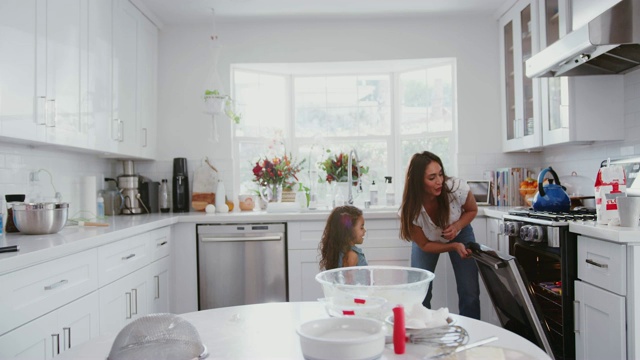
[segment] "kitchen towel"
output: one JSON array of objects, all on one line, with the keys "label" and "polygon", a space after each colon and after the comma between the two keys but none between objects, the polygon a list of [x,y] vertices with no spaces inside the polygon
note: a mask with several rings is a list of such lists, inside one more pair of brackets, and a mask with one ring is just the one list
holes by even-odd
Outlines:
[{"label": "kitchen towel", "polygon": [[93,218],[96,216],[97,194],[97,185],[96,176],[84,176],[82,181],[81,194],[81,205],[79,210],[81,211],[80,217],[87,218]]}]

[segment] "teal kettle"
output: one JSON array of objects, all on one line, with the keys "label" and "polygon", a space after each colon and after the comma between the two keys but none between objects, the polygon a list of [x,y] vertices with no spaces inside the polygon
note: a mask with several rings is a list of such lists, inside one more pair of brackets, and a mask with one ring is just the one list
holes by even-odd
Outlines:
[{"label": "teal kettle", "polygon": [[[570,199],[564,188],[561,185],[558,177],[555,171],[550,166],[541,171],[538,177],[538,191],[535,195],[532,204],[533,209],[536,211],[563,212],[569,212],[571,203]],[[543,184],[547,172],[551,173],[554,179],[549,179],[549,184]]]}]

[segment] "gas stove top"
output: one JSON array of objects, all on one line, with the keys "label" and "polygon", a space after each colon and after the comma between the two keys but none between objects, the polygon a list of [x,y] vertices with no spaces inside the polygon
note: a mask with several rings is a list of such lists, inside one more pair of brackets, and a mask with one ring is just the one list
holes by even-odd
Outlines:
[{"label": "gas stove top", "polygon": [[534,210],[531,208],[522,208],[520,209],[513,209],[509,211],[507,218],[513,219],[518,218],[521,220],[534,219],[544,220],[559,224],[577,221],[596,221],[596,213],[595,209],[585,208],[579,208],[566,212],[560,212],[538,211]]}]

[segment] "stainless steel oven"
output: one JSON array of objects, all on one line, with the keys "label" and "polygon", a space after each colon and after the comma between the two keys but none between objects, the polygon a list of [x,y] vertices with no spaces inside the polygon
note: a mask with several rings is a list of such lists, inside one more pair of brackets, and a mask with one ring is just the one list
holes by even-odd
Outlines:
[{"label": "stainless steel oven", "polygon": [[503,217],[503,233],[509,237],[509,255],[513,256],[521,267],[528,282],[529,290],[538,308],[539,314],[548,332],[550,346],[556,359],[575,359],[574,315],[573,311],[574,291],[574,282],[577,277],[577,236],[569,232],[569,223],[574,222],[595,222],[595,210],[585,208],[564,213],[542,212],[529,209],[513,210]]}]

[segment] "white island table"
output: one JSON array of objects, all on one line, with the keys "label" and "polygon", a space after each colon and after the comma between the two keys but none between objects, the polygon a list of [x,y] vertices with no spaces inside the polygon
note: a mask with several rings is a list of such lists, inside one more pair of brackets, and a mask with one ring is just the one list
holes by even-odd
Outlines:
[{"label": "white island table", "polygon": [[[228,307],[182,314],[180,316],[195,326],[199,333],[202,341],[207,346],[209,353],[208,359],[303,359],[298,337],[296,330],[299,325],[309,320],[328,317],[323,305],[317,302],[286,302]],[[498,340],[489,344],[471,349],[446,357],[446,359],[550,359],[545,352],[529,341],[511,332],[488,323],[452,314],[454,323],[465,328],[470,336],[470,343],[496,335]],[[116,334],[110,336],[102,336],[64,352],[56,359],[106,359]],[[424,354],[428,349],[421,345],[407,344],[406,353],[402,355],[395,355],[392,344],[387,344],[381,359],[422,359]]]}]

